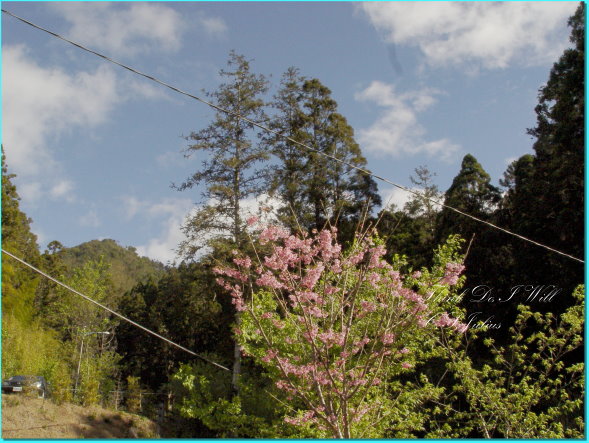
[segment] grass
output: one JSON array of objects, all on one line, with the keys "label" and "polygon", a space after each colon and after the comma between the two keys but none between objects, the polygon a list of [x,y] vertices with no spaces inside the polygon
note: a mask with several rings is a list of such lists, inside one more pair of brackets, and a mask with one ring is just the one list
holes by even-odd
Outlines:
[{"label": "grass", "polygon": [[123,412],[106,409],[96,406],[86,407],[65,403],[58,405],[47,399],[41,399],[12,394],[13,395],[2,395],[2,438],[7,439],[72,439],[95,438],[158,438],[155,423],[143,417]]}]

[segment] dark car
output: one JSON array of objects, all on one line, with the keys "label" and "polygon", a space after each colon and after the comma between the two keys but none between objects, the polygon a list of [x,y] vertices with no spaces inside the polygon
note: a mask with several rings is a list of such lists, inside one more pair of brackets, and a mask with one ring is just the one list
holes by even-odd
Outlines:
[{"label": "dark car", "polygon": [[2,393],[18,393],[22,392],[29,393],[36,393],[39,398],[45,398],[48,394],[48,386],[44,377],[40,376],[29,376],[17,375],[9,378],[9,379],[2,382]]}]

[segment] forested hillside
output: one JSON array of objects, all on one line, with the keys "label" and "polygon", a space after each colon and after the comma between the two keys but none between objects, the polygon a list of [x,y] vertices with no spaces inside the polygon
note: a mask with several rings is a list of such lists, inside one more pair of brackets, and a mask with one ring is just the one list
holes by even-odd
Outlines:
[{"label": "forested hillside", "polygon": [[[274,97],[268,97],[269,79],[256,72],[247,57],[231,52],[218,89],[207,94],[213,104],[230,112],[216,111],[210,122],[186,136],[186,154],[205,159],[195,172],[174,187],[192,196],[197,186],[203,199],[184,226],[185,240],[178,246],[180,265],[166,268],[111,240],[93,240],[69,249],[54,241],[41,254],[3,157],[2,172],[2,247],[148,329],[188,348],[192,354],[141,330],[47,280],[2,254],[2,377],[24,373],[43,375],[53,384],[53,400],[105,405],[124,404],[130,410],[154,415],[155,405],[167,405],[179,437],[289,438],[583,438],[584,434],[584,178],[584,70],[585,8],[582,3],[569,21],[572,44],[553,65],[546,84],[539,89],[536,126],[526,130],[533,138],[533,151],[510,164],[502,177],[491,177],[473,154],[465,155],[448,190],[442,191],[434,183],[435,170],[417,165],[410,182],[422,190],[403,207],[382,207],[375,178],[365,173],[368,164],[350,126],[325,84],[290,67],[283,76]],[[247,213],[245,199],[269,196],[272,204]],[[275,133],[261,130],[250,121],[264,121]],[[145,391],[155,400],[136,401]],[[493,224],[515,233],[520,237],[497,230]]]},{"label": "forested hillside", "polygon": [[160,263],[138,255],[135,248],[131,246],[123,247],[114,240],[110,239],[92,240],[70,248],[61,248],[58,253],[66,268],[70,269],[78,267],[89,261],[96,261],[101,258],[110,265],[110,274],[114,291],[121,295],[133,288],[139,282],[144,283],[150,278],[156,280],[164,274],[165,266]]}]

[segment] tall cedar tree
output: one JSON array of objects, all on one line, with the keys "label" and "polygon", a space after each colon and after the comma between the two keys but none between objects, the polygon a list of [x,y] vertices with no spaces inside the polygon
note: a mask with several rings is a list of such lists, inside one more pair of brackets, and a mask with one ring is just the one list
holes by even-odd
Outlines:
[{"label": "tall cedar tree", "polygon": [[[267,170],[254,168],[261,162],[268,159],[268,155],[262,147],[253,141],[256,127],[240,118],[245,117],[252,121],[261,121],[266,118],[263,110],[264,102],[261,97],[267,90],[267,82],[264,76],[255,74],[250,71],[250,63],[243,55],[239,55],[232,51],[229,57],[227,70],[221,70],[219,75],[228,81],[221,84],[217,90],[207,95],[215,105],[232,112],[233,114],[217,112],[213,122],[200,131],[191,133],[187,138],[192,144],[186,149],[187,155],[203,151],[209,154],[208,159],[203,161],[201,170],[189,177],[178,189],[185,190],[200,184],[205,184],[202,194],[204,206],[188,219],[183,227],[183,231],[187,238],[181,243],[179,253],[186,257],[193,257],[200,248],[211,243],[211,238],[228,240],[232,248],[240,249],[245,246],[245,225],[240,208],[241,202],[249,197],[258,196],[264,192]],[[233,386],[237,391],[239,373],[241,369],[241,351],[237,342],[234,351]]]},{"label": "tall cedar tree", "polygon": [[[547,84],[539,90],[539,103],[536,107],[537,125],[527,132],[536,139],[533,147],[535,152],[531,174],[527,171],[519,171],[520,179],[514,186],[512,228],[540,242],[580,258],[584,258],[584,137],[585,39],[585,5],[581,3],[573,16],[569,19],[571,48],[566,49],[551,71]],[[584,265],[553,253],[546,252],[528,244],[518,244],[515,248],[516,262],[521,265],[519,271],[523,271],[538,283],[561,285],[567,294],[584,279]],[[526,180],[520,180],[525,172]]]},{"label": "tall cedar tree", "polygon": [[[463,158],[461,169],[446,192],[444,204],[480,218],[487,219],[499,201],[499,190],[490,183],[490,177],[474,156],[468,154]],[[439,217],[437,229],[437,236],[440,241],[451,234],[459,234],[463,237],[469,238],[475,233],[481,232],[482,228],[480,223],[465,217],[447,208],[443,208]]]},{"label": "tall cedar tree", "polygon": [[[490,272],[489,257],[489,251],[496,247],[495,238],[495,232],[481,223],[464,216],[444,207],[439,214],[436,236],[437,241],[441,243],[448,235],[458,234],[467,240],[468,253],[465,261],[467,281],[473,286],[487,284],[491,285],[495,283],[495,272]],[[500,199],[499,189],[492,185],[490,177],[473,155],[468,154],[463,158],[461,169],[446,192],[444,204],[484,220],[490,220],[495,209]],[[478,309],[480,303],[471,308]],[[466,307],[470,311],[471,307]]]},{"label": "tall cedar tree", "polygon": [[310,150],[284,139],[273,137],[266,139],[281,163],[276,169],[275,188],[286,205],[278,211],[283,221],[294,230],[300,224],[303,229],[320,228],[328,222],[333,225],[347,226],[359,219],[363,211],[369,211],[381,203],[374,180],[369,176],[328,156],[332,157],[361,168],[366,168],[366,160],[362,155],[359,145],[355,142],[353,130],[344,117],[337,112],[337,103],[331,96],[331,91],[317,79],[306,79],[294,68],[290,68],[283,76],[281,88],[275,98],[274,106],[279,112],[272,125],[275,130],[309,146]]},{"label": "tall cedar tree", "polygon": [[240,211],[240,205],[243,200],[263,193],[266,174],[264,169],[255,169],[257,164],[269,158],[268,154],[255,141],[255,127],[239,117],[244,117],[253,121],[261,121],[265,119],[263,108],[264,102],[260,96],[267,91],[267,82],[264,76],[255,74],[250,71],[250,63],[243,55],[239,55],[232,51],[229,57],[227,70],[220,70],[220,76],[228,81],[221,84],[217,91],[206,93],[214,104],[233,113],[216,112],[213,122],[200,131],[191,133],[186,139],[192,143],[186,149],[186,157],[202,151],[209,154],[208,158],[202,162],[202,167],[177,188],[182,191],[201,184],[205,185],[201,195],[205,205],[189,218],[183,227],[183,231],[187,238],[180,246],[179,252],[183,257],[192,258],[211,238],[220,237],[230,239],[235,248],[244,244],[245,224]]}]

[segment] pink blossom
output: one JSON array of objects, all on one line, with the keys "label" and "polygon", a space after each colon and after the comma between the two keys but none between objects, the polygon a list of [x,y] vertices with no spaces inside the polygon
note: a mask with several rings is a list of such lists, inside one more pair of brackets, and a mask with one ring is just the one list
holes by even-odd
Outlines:
[{"label": "pink blossom", "polygon": [[314,268],[308,270],[306,275],[301,282],[301,285],[307,288],[312,289],[315,285],[319,279],[324,269],[324,264],[320,263]]},{"label": "pink blossom", "polygon": [[365,253],[364,251],[360,251],[355,254],[347,258],[346,262],[346,266],[347,265],[355,266],[363,260]]},{"label": "pink blossom", "polygon": [[377,308],[375,304],[373,302],[367,301],[361,301],[361,306],[363,311],[368,313],[369,312],[375,312]]},{"label": "pink blossom", "polygon": [[379,282],[381,278],[379,274],[375,272],[370,272],[372,273],[368,274],[368,281],[371,285],[372,286],[376,288],[377,287],[377,283]]},{"label": "pink blossom", "polygon": [[364,337],[363,339],[359,341],[354,343],[354,346],[360,348],[367,344],[371,341],[368,337]]},{"label": "pink blossom", "polygon": [[248,226],[252,226],[253,225],[259,221],[259,218],[257,216],[253,216],[247,219],[247,224]]},{"label": "pink blossom", "polygon": [[402,362],[401,365],[402,368],[408,369],[413,367],[414,366],[410,363],[406,362]]},{"label": "pink blossom", "polygon": [[284,229],[280,227],[276,226],[269,226],[263,230],[259,237],[260,243],[264,244],[270,241],[274,241],[279,239],[288,237],[289,233]]},{"label": "pink blossom", "polygon": [[272,349],[268,349],[265,356],[261,359],[263,362],[268,363],[277,356],[277,351]]},{"label": "pink blossom", "polygon": [[266,312],[261,315],[261,319],[268,319],[272,317],[272,313],[268,312]]},{"label": "pink blossom", "polygon": [[381,340],[384,345],[390,345],[394,342],[395,338],[395,335],[391,333],[386,333],[382,335]]},{"label": "pink blossom", "polygon": [[249,269],[251,266],[251,260],[250,258],[246,256],[246,257],[239,259],[241,258],[234,258],[233,261],[236,265]]},{"label": "pink blossom", "polygon": [[449,285],[455,285],[458,281],[459,276],[461,272],[465,269],[464,265],[460,263],[447,263],[445,269],[444,277],[442,278],[441,283]]},{"label": "pink blossom", "polygon": [[340,288],[327,285],[324,291],[326,295],[331,295],[341,290],[340,289]]},{"label": "pink blossom", "polygon": [[261,277],[256,280],[256,284],[260,286],[264,286],[269,287],[275,289],[280,289],[284,287],[284,285],[277,280],[269,271],[266,271]]},{"label": "pink blossom", "polygon": [[383,245],[379,245],[369,250],[370,258],[368,269],[377,268],[383,268],[387,263],[380,259],[385,253],[386,255],[386,250]]},{"label": "pink blossom", "polygon": [[400,354],[406,354],[410,352],[411,351],[407,348],[405,347],[398,351],[399,353]]},{"label": "pink blossom", "polygon": [[[321,333],[318,334],[318,338],[327,345],[331,346],[332,345],[337,345],[342,346],[344,342],[345,334],[336,332],[332,330],[328,330],[327,332]],[[339,355],[343,357],[342,353]]]},{"label": "pink blossom", "polygon": [[468,329],[468,325],[461,322],[457,321],[453,326],[456,331],[460,333],[465,333]]},{"label": "pink blossom", "polygon": [[324,318],[328,316],[328,314],[316,306],[302,306],[303,312],[308,315],[318,318]]},{"label": "pink blossom", "polygon": [[435,326],[441,327],[452,326],[456,321],[457,320],[451,318],[445,311],[440,317],[433,322]]},{"label": "pink blossom", "polygon": [[412,278],[417,279],[419,279],[422,275],[421,271],[417,270],[419,271],[415,271],[412,275]]},{"label": "pink blossom", "polygon": [[319,232],[318,239],[318,244],[319,250],[323,259],[327,261],[334,257],[338,256],[341,251],[341,247],[338,243],[332,244],[333,237],[332,236],[332,231],[325,229]]}]

